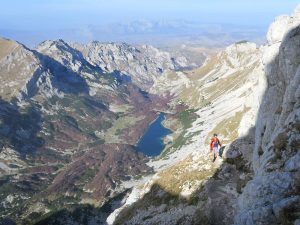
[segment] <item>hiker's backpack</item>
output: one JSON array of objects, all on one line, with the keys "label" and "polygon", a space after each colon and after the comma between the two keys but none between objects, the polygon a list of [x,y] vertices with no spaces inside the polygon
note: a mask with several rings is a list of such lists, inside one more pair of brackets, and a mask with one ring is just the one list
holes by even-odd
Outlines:
[{"label": "hiker's backpack", "polygon": [[218,147],[219,143],[219,141],[217,137],[213,137],[211,140],[210,147],[212,150],[214,147]]}]

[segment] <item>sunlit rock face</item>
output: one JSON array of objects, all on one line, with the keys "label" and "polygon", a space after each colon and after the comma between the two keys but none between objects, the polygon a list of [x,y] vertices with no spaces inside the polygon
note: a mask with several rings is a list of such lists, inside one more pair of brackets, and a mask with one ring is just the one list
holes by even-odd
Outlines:
[{"label": "sunlit rock face", "polygon": [[132,46],[125,43],[102,43],[95,41],[86,45],[74,44],[74,47],[81,51],[85,59],[93,65],[98,66],[104,71],[109,72],[118,72],[123,79],[130,79],[140,87],[146,90],[150,88],[153,84],[154,79],[161,76],[163,74],[168,71],[184,68],[190,66],[185,57],[173,57],[167,52],[162,51],[150,45]]}]

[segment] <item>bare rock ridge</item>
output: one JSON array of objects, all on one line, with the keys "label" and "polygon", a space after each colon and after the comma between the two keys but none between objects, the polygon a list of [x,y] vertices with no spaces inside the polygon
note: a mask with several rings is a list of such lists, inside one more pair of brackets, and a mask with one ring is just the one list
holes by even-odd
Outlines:
[{"label": "bare rock ridge", "polygon": [[[3,98],[19,97],[20,98],[24,95],[34,95],[30,92],[36,91],[38,85],[42,85],[46,95],[51,95],[51,92],[56,91],[50,83],[53,78],[49,73],[61,74],[61,70],[67,68],[68,74],[62,79],[72,79],[75,83],[83,77],[89,85],[90,94],[93,94],[98,81],[93,73],[112,73],[116,78],[127,81],[132,81],[141,88],[147,90],[153,83],[155,78],[168,71],[188,67],[190,66],[184,57],[173,58],[169,53],[161,51],[151,46],[146,46],[136,47],[125,44],[110,43],[106,44],[96,42],[92,42],[86,45],[74,44],[73,47],[62,40],[52,41],[45,41],[38,45],[36,50],[31,50],[20,44],[11,40],[1,39],[1,50],[0,54],[1,66],[0,70],[3,75],[1,78],[6,87],[1,89]],[[19,74],[23,77],[17,81],[11,78]],[[48,82],[40,82],[45,79]],[[12,90],[16,91],[13,95]],[[76,73],[80,74],[77,77]]]},{"label": "bare rock ridge", "polygon": [[45,41],[36,47],[37,51],[49,56],[61,63],[65,66],[69,67],[78,72],[78,70],[83,71],[87,66],[93,69],[97,68],[107,73],[112,73],[123,80],[127,80],[132,81],[141,88],[147,90],[153,85],[153,80],[168,71],[190,67],[193,65],[188,63],[186,57],[173,57],[168,53],[155,48],[149,45],[136,46],[132,46],[125,43],[102,43],[94,41],[85,45],[75,43],[70,45],[61,40],[55,41]]},{"label": "bare rock ridge", "polygon": [[93,65],[97,65],[106,72],[110,72],[119,71],[124,76],[130,77],[135,84],[146,90],[150,88],[153,84],[153,80],[167,71],[185,68],[190,66],[185,57],[172,57],[170,53],[161,51],[151,46],[147,45],[137,46],[138,47],[131,46],[125,43],[117,44],[119,43],[102,43],[95,41],[86,45],[74,44],[74,47],[81,51],[85,59]]}]

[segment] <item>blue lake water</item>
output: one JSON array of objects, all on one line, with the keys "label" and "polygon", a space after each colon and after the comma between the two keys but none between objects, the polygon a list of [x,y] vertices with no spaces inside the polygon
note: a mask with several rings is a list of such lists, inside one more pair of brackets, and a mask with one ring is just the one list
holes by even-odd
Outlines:
[{"label": "blue lake water", "polygon": [[138,150],[149,156],[155,156],[159,155],[164,148],[165,146],[163,142],[163,138],[167,135],[173,132],[162,125],[162,121],[166,118],[164,113],[160,113],[156,120],[151,123],[139,141],[137,145]]}]

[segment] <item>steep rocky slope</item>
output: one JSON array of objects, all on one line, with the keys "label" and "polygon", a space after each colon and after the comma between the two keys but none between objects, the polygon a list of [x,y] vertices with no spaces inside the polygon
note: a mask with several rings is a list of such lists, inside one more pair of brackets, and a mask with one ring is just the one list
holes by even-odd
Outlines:
[{"label": "steep rocky slope", "polygon": [[[158,79],[151,91],[176,96],[177,100],[186,102],[191,105],[199,116],[186,131],[183,137],[190,138],[174,151],[170,149],[166,157],[150,162],[158,172],[145,183],[134,188],[123,206],[109,216],[107,222],[111,224],[247,224],[300,224],[299,155],[300,151],[299,140],[299,86],[299,45],[300,41],[299,30],[300,19],[298,7],[292,16],[284,16],[277,18],[268,31],[268,44],[258,49],[251,43],[237,43],[207,61],[203,67],[195,71],[171,73]],[[226,145],[222,158],[218,158],[213,164],[208,157],[207,143],[212,132],[217,132]]]},{"label": "steep rocky slope", "polygon": [[255,138],[255,145],[253,155],[253,164],[254,175],[253,179],[247,183],[241,195],[238,200],[238,210],[235,219],[235,224],[300,224],[300,169],[299,165],[300,147],[300,131],[299,127],[300,105],[300,75],[299,71],[300,61],[300,7],[298,6],[292,16],[283,16],[276,18],[275,22],[271,25],[267,36],[268,44],[265,48],[263,59],[265,66],[265,74],[268,80],[268,87],[264,95],[263,100],[258,113],[258,119],[256,123]]},{"label": "steep rocky slope", "polygon": [[233,44],[214,56],[208,59],[203,66],[194,70],[170,73],[163,77],[159,78],[151,89],[151,92],[167,96],[173,96],[178,102],[187,104],[191,108],[189,112],[194,112],[197,116],[191,119],[189,126],[178,129],[173,133],[173,139],[179,139],[176,137],[182,135],[182,143],[178,146],[170,145],[165,149],[164,154],[169,160],[174,162],[175,158],[183,158],[179,156],[193,152],[206,153],[206,147],[210,136],[215,132],[220,133],[220,137],[224,144],[230,143],[245,132],[254,125],[256,113],[258,109],[265,82],[263,75],[263,68],[261,59],[262,55],[262,50],[253,43],[245,42]]}]

